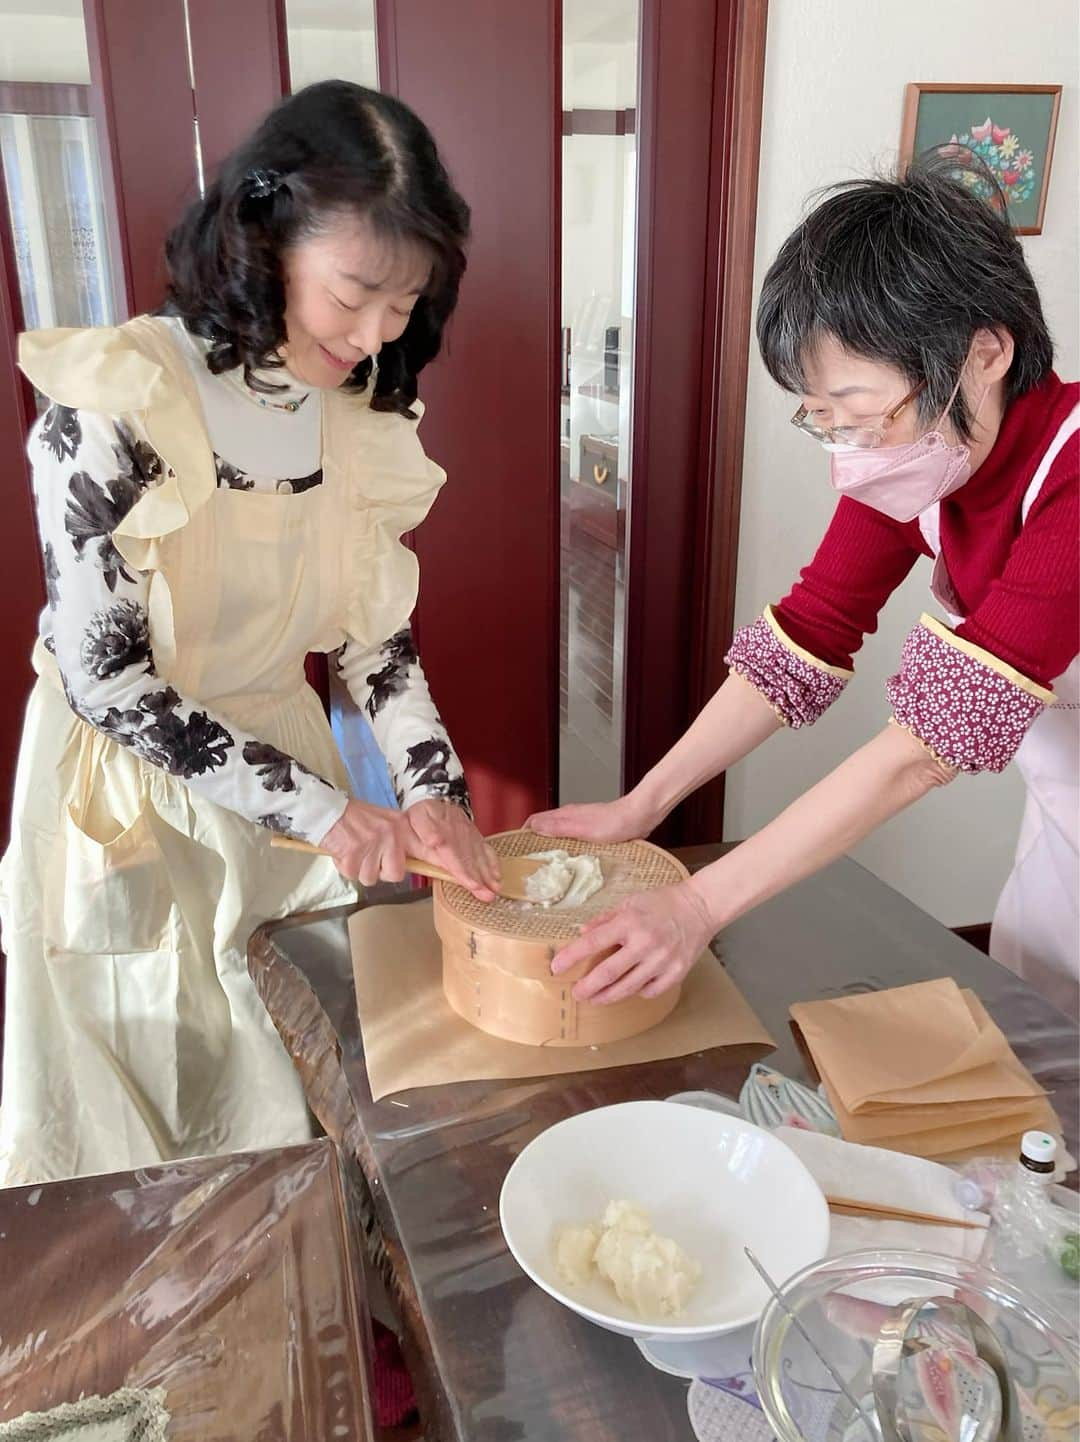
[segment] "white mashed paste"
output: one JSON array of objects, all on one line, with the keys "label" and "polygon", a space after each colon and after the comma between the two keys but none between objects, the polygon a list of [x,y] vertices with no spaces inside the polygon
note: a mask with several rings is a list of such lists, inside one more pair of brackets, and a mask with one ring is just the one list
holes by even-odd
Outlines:
[{"label": "white mashed paste", "polygon": [[654,1233],[648,1213],[634,1202],[610,1201],[599,1223],[558,1228],[555,1239],[556,1264],[561,1279],[570,1286],[579,1287],[588,1282],[595,1271],[612,1286],[620,1299],[642,1317],[653,1321],[679,1317],[702,1276],[702,1267],[672,1240]]},{"label": "white mashed paste", "polygon": [[526,881],[526,889],[529,903],[547,908],[568,909],[581,905],[598,892],[605,883],[599,859],[590,855],[572,855],[565,851],[557,849],[529,854],[528,860],[543,860],[545,865],[537,869]]}]

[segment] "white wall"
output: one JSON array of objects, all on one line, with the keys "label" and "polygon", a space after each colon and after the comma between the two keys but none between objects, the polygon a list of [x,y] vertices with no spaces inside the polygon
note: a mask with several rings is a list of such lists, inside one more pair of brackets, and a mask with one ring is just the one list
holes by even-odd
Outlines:
[{"label": "white wall", "polygon": [[563,137],[562,294],[562,323],[578,330],[588,321],[592,334],[587,338],[602,348],[604,326],[619,324],[622,281],[624,198],[624,152],[627,146],[627,137],[582,134]]},{"label": "white wall", "polygon": [[[0,81],[90,84],[90,80],[84,23],[81,15],[30,13],[15,13],[4,7],[0,10]],[[27,0],[27,12],[33,5],[33,0]]]},{"label": "white wall", "polygon": [[635,107],[637,90],[638,47],[636,36],[638,22],[636,0],[625,0],[622,24],[633,38],[610,41],[577,40],[568,35],[564,37],[563,70],[563,109],[626,109]]},{"label": "white wall", "polygon": [[[1077,289],[1080,272],[1080,157],[1078,153],[1078,9],[1075,0],[1042,0],[1020,12],[1007,0],[982,0],[978,7],[932,0],[795,0],[770,0],[756,252],[756,284],[781,243],[800,218],[806,197],[817,186],[864,173],[895,159],[906,82],[1060,83],[1065,85],[1043,234],[1023,241],[1057,344],[1057,370],[1066,379],[1080,375],[1080,324]],[[997,777],[959,778],[868,839],[854,854],[869,868],[947,924],[987,921],[1010,865],[1023,795],[1015,771]],[[737,603],[738,624],[750,622],[766,601],[780,599],[813,551],[834,507],[823,452],[787,424],[795,403],[771,382],[752,345],[748,394]],[[841,699],[814,728],[781,735],[729,774],[725,831],[732,837],[747,835],[880,728],[888,714],[883,681],[895,669],[904,637],[928,603],[929,563],[921,562],[884,611],[878,633],[859,652],[856,675]]]},{"label": "white wall", "polygon": [[300,26],[290,23],[288,29],[289,56],[291,85],[294,92],[311,83],[332,78],[343,79],[377,89],[377,59],[374,29],[352,28],[329,28]]},{"label": "white wall", "polygon": [[374,8],[374,0],[286,0],[285,5],[292,90],[297,91],[310,83],[333,78],[344,79],[377,89],[377,65]]},{"label": "white wall", "polygon": [[[617,324],[633,310],[626,303],[623,281],[626,159],[635,150],[634,138],[581,134],[563,138],[562,324],[579,330],[586,320],[602,348],[604,326]],[[597,42],[569,39],[563,49],[563,109],[625,110],[636,106],[637,42]],[[626,0],[617,9],[620,28],[636,24],[636,4]],[[579,0],[567,17],[572,26],[584,23]],[[608,5],[608,17],[616,7]]]}]

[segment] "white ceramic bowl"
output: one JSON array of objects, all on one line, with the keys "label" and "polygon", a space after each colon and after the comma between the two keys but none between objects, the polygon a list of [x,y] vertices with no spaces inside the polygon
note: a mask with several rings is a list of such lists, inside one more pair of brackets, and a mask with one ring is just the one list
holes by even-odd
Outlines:
[{"label": "white ceramic bowl", "polygon": [[[642,1338],[694,1339],[719,1335],[756,1321],[769,1295],[742,1251],[748,1245],[778,1285],[827,1253],[830,1217],[823,1194],[802,1162],[771,1134],[740,1119],[691,1106],[658,1101],[636,1101],[592,1110],[566,1119],[537,1136],[512,1163],[500,1195],[500,1218],[507,1245],[524,1272],[550,1295],[585,1318],[615,1332]],[[630,1200],[647,1208],[656,1232],[671,1237],[702,1265],[704,1276],[677,1322],[650,1321],[620,1302],[611,1286],[597,1276],[581,1289],[571,1289],[558,1277],[553,1241],[558,1226],[595,1221],[612,1199]]]}]

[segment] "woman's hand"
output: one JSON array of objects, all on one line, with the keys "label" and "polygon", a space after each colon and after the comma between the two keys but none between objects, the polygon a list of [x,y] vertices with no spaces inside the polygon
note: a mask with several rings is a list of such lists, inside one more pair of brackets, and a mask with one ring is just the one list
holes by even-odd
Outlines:
[{"label": "woman's hand", "polygon": [[612,802],[602,803],[572,804],[531,816],[524,825],[538,834],[555,838],[571,838],[600,841],[622,841],[642,838],[653,830],[659,819],[631,793]]},{"label": "woman's hand", "polygon": [[615,948],[613,953],[597,965],[572,988],[576,1000],[607,1004],[641,993],[648,998],[658,996],[685,977],[715,932],[705,903],[688,881],[631,897],[614,910],[588,923],[574,940],[557,953],[551,964],[552,974],[559,975],[590,956]]},{"label": "woman's hand", "polygon": [[463,809],[450,801],[434,799],[417,802],[406,811],[404,818],[411,830],[410,854],[443,867],[464,887],[481,901],[494,901],[500,881],[500,869],[497,857]]},{"label": "woman's hand", "polygon": [[403,881],[405,874],[405,858],[412,833],[406,820],[399,812],[351,799],[340,819],[321,840],[320,847],[331,855],[340,873],[366,887],[382,882]]}]

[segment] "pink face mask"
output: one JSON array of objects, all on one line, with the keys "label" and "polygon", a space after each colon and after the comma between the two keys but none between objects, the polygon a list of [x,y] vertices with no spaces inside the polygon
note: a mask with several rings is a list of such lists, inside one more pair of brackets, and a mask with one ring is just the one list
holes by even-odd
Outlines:
[{"label": "pink face mask", "polygon": [[970,453],[966,445],[948,443],[939,431],[934,430],[905,445],[867,449],[831,444],[826,447],[830,453],[830,481],[833,488],[901,522],[908,522],[961,487],[971,474]]},{"label": "pink face mask", "polygon": [[[970,452],[966,445],[949,443],[939,428],[961,386],[959,380],[943,414],[934,428],[914,441],[903,445],[865,448],[826,443],[830,456],[830,483],[836,491],[849,496],[900,522],[909,522],[960,488],[971,475]],[[975,420],[985,398],[985,391],[975,411]]]}]

